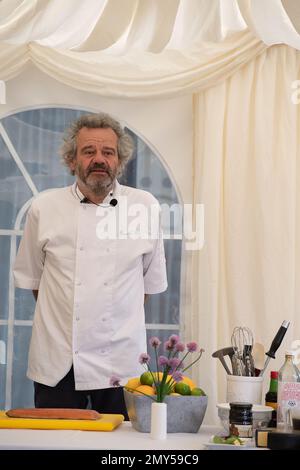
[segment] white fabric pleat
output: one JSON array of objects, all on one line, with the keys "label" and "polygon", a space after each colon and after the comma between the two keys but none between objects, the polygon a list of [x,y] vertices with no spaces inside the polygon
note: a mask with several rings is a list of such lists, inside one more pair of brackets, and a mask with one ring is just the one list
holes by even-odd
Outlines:
[{"label": "white fabric pleat", "polygon": [[[214,86],[227,78],[271,44],[284,42],[300,49],[300,37],[288,15],[291,11],[295,14],[295,8],[291,10],[287,1],[271,0],[182,0],[87,0],[83,2],[79,0],[32,0],[14,1],[9,5],[8,0],[3,0],[0,5],[0,80],[6,80],[18,74],[26,61],[31,61],[52,77],[69,86],[107,96],[138,97],[173,96],[179,93],[197,92],[209,86]],[[6,50],[14,51],[11,58]]]},{"label": "white fabric pleat", "polygon": [[300,49],[300,36],[288,14],[298,15],[295,8],[291,9],[287,0],[283,3],[279,0],[183,0],[66,0],[33,0],[13,1],[3,0],[0,4],[0,80],[7,80],[20,73],[25,63],[30,61],[53,78],[78,89],[102,95],[120,97],[136,97],[173,96],[179,93],[196,92],[219,83],[226,79],[272,44],[285,43]]},{"label": "white fabric pleat", "polygon": [[207,392],[210,398],[210,410],[206,418],[211,421],[215,411],[215,403],[225,400],[226,384],[226,373],[220,363],[211,357],[211,352],[230,345],[231,334],[234,326],[247,326],[253,330],[255,341],[263,343],[267,351],[283,320],[290,320],[291,324],[281,347],[266,372],[265,385],[269,384],[269,371],[278,369],[283,361],[285,351],[293,339],[299,337],[300,325],[299,309],[300,275],[300,237],[299,142],[300,106],[292,98],[294,80],[300,79],[300,52],[286,46],[273,46],[241,69],[218,87],[211,88],[195,97],[195,203],[202,203],[205,207],[205,245],[202,251],[193,253],[193,281],[191,290],[192,310],[185,315],[186,337],[195,336],[208,353],[205,358],[205,364],[195,367],[194,378]]}]

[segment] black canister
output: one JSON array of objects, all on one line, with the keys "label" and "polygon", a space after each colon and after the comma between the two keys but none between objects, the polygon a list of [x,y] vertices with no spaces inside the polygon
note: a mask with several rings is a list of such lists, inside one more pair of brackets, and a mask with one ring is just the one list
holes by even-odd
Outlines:
[{"label": "black canister", "polygon": [[253,426],[252,407],[251,403],[236,402],[230,403],[229,420],[229,430],[230,434],[242,438],[252,438],[253,434]]}]

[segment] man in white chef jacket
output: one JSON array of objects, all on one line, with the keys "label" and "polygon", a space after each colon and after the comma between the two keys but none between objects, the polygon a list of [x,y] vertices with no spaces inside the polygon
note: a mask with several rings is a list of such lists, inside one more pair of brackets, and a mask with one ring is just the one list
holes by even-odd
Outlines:
[{"label": "man in white chef jacket", "polygon": [[[126,134],[120,124],[106,113],[81,116],[67,131],[62,148],[63,160],[77,179],[72,186],[44,192],[34,199],[28,213],[23,235],[14,267],[15,286],[33,290],[37,302],[34,317],[27,376],[34,381],[36,407],[86,408],[89,396],[92,408],[104,413],[122,413],[128,418],[121,388],[111,388],[109,381],[112,376],[118,376],[123,384],[131,377],[139,375],[144,370],[138,362],[139,355],[147,350],[144,311],[144,295],[159,293],[167,289],[164,248],[159,221],[148,230],[144,222],[160,212],[158,202],[150,193],[119,184],[117,180],[132,155],[133,145],[130,136]],[[143,224],[134,224],[137,208],[143,208]],[[144,230],[137,229],[142,225]]]}]

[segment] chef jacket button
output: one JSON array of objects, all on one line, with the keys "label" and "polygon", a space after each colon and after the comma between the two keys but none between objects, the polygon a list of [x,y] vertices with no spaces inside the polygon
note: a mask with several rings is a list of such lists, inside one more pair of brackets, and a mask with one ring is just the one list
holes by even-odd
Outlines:
[{"label": "chef jacket button", "polygon": [[76,321],[79,321],[80,318],[78,317],[76,317]]},{"label": "chef jacket button", "polygon": [[84,249],[83,245],[82,247],[81,245],[79,249],[81,250],[79,251],[81,251],[85,250]]},{"label": "chef jacket button", "polygon": [[79,351],[75,351],[76,356],[77,355]]},{"label": "chef jacket button", "polygon": [[78,280],[76,283],[77,286],[80,286],[81,284],[80,280],[79,282]]},{"label": "chef jacket button", "polygon": [[104,282],[104,286],[108,286],[108,283],[106,282]]},{"label": "chef jacket button", "polygon": [[105,317],[101,320],[105,322],[106,321],[106,317]]}]

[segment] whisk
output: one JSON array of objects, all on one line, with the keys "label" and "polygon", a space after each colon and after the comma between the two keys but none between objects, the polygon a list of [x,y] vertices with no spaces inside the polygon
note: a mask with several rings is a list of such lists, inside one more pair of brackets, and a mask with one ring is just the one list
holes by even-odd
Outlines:
[{"label": "whisk", "polygon": [[236,375],[243,375],[250,376],[254,375],[254,364],[251,352],[254,340],[252,331],[246,327],[235,327],[232,334],[231,339],[231,343],[234,350],[234,354],[232,358],[233,374]]}]

